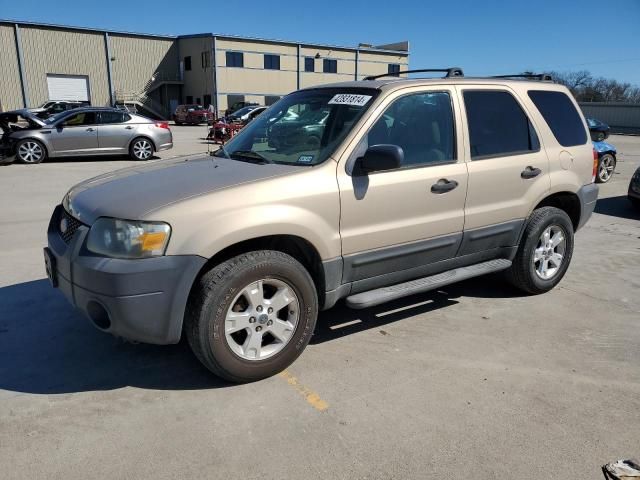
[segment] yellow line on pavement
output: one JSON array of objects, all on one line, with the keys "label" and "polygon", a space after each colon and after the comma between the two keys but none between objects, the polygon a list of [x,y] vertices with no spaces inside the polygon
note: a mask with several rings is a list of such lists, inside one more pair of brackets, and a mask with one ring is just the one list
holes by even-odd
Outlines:
[{"label": "yellow line on pavement", "polygon": [[318,394],[300,383],[296,377],[286,370],[285,370],[278,374],[278,376],[285,379],[290,386],[302,396],[303,396],[310,405],[317,410],[322,412],[328,409],[329,405],[326,401],[322,400]]}]

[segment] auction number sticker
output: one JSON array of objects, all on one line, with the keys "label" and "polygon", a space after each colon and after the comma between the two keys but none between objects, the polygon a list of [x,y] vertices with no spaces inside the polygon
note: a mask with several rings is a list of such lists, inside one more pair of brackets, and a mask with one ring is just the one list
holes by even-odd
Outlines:
[{"label": "auction number sticker", "polygon": [[363,106],[373,97],[369,95],[353,94],[337,94],[327,103],[337,105]]}]

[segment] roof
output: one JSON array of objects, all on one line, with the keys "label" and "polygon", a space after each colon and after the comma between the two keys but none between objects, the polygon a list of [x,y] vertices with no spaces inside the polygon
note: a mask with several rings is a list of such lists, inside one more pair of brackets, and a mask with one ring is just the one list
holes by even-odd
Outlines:
[{"label": "roof", "polygon": [[[214,37],[222,39],[251,41],[255,42],[274,43],[307,47],[323,48],[378,53],[390,53],[402,56],[408,56],[409,41],[370,47],[366,46],[343,46],[310,42],[305,42],[234,35],[232,34],[204,33],[184,35],[164,34],[153,34],[127,31],[123,31],[85,27],[48,23],[25,21],[10,19],[4,19],[0,18],[0,24],[5,24],[32,27],[77,31],[105,34],[155,38],[159,39],[176,40],[185,38]],[[406,47],[406,51],[401,49]]]}]

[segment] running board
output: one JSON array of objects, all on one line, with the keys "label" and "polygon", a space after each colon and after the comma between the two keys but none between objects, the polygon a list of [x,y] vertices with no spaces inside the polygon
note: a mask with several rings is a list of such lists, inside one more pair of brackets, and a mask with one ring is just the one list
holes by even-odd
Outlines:
[{"label": "running board", "polygon": [[352,295],[346,298],[346,304],[349,308],[356,309],[361,309],[370,307],[403,297],[436,289],[457,282],[482,275],[507,269],[511,266],[512,262],[506,259],[497,259],[488,261],[465,267],[458,268],[434,275],[387,287],[385,287]]}]

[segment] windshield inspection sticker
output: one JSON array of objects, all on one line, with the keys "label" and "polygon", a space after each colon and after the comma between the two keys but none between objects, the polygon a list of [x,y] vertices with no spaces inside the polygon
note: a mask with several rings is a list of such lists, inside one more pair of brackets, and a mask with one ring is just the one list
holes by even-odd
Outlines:
[{"label": "windshield inspection sticker", "polygon": [[342,105],[359,106],[363,106],[373,97],[369,95],[351,94],[336,94],[327,104]]},{"label": "windshield inspection sticker", "polygon": [[298,163],[311,163],[313,160],[314,156],[312,155],[301,155],[298,159]]}]

